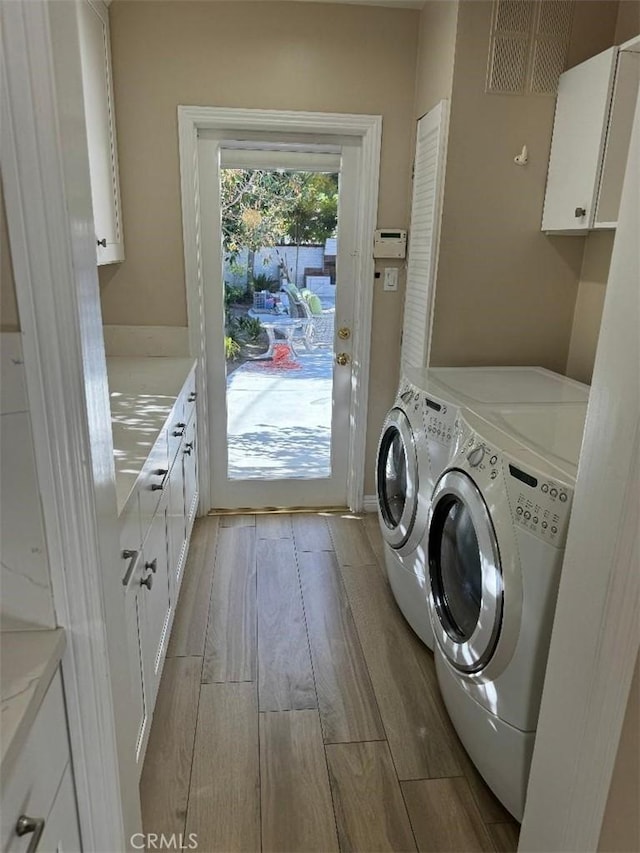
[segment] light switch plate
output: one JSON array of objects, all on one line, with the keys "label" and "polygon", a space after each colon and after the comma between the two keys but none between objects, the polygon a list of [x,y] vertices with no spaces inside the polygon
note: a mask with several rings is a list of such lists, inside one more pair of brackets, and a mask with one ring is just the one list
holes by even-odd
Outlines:
[{"label": "light switch plate", "polygon": [[398,287],[398,269],[395,267],[387,267],[384,271],[383,291],[397,291]]}]

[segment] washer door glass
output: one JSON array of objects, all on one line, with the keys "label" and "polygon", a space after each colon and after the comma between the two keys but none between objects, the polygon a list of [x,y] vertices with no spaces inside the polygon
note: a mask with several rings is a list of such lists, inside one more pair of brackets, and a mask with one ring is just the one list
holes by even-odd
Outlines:
[{"label": "washer door glass", "polygon": [[432,615],[436,637],[442,650],[453,665],[462,671],[477,672],[487,664],[496,646],[502,619],[502,574],[498,547],[492,522],[484,500],[471,478],[462,472],[457,470],[444,473],[434,492],[428,544]]},{"label": "washer door glass", "polygon": [[394,547],[400,547],[407,539],[411,531],[416,512],[417,478],[417,462],[413,433],[405,413],[399,409],[392,409],[387,418],[379,444],[377,468],[377,486],[379,511],[386,527],[385,539]]}]

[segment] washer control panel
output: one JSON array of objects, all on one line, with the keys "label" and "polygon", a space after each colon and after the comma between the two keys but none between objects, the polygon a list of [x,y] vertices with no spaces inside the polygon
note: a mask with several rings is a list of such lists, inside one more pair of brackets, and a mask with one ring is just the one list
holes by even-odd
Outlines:
[{"label": "washer control panel", "polygon": [[448,448],[451,447],[454,437],[454,430],[456,419],[456,408],[445,403],[428,395],[425,395],[425,408],[424,413],[426,434],[428,439],[435,441]]},{"label": "washer control panel", "polygon": [[559,547],[564,547],[571,508],[572,490],[566,484],[541,476],[532,469],[526,469],[517,461],[508,459],[478,436],[472,435],[458,448],[466,467],[480,486],[487,486],[503,473],[514,523],[540,538]]}]

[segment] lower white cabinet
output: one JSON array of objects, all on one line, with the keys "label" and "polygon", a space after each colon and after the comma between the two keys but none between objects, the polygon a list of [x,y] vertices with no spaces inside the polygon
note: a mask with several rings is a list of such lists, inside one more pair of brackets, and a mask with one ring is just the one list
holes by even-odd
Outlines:
[{"label": "lower white cabinet", "polygon": [[139,478],[137,486],[120,518],[121,526],[120,544],[123,563],[123,587],[127,632],[127,642],[131,683],[131,716],[135,721],[135,751],[137,766],[141,770],[178,595],[192,527],[198,504],[198,489],[196,447],[197,420],[192,391],[195,376],[192,370],[163,430],[158,437]]},{"label": "lower white cabinet", "polygon": [[2,781],[1,846],[3,853],[24,853],[29,850],[45,853],[79,853],[81,847],[77,809],[70,765],[70,753],[61,677],[59,670],[53,678],[14,766]]},{"label": "lower white cabinet", "polygon": [[149,706],[154,707],[169,628],[171,606],[169,594],[168,536],[167,525],[168,491],[164,491],[143,547],[143,559],[142,576],[139,582],[141,590],[141,602],[140,646],[145,694]]},{"label": "lower white cabinet", "polygon": [[67,765],[52,808],[46,821],[40,841],[36,849],[40,853],[79,853],[81,846],[77,820],[75,816],[76,806],[72,775],[70,765]]}]

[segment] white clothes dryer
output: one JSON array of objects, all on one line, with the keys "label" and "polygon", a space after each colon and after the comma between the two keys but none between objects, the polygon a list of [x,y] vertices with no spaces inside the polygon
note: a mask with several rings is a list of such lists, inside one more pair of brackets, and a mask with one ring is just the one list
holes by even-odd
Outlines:
[{"label": "white clothes dryer", "polygon": [[398,605],[412,628],[429,648],[433,648],[433,636],[426,608],[428,581],[426,537],[431,497],[436,482],[449,463],[455,443],[465,429],[458,416],[462,406],[476,408],[492,403],[520,405],[538,402],[553,403],[582,401],[588,398],[589,387],[539,367],[487,367],[483,368],[439,368],[426,370],[408,369],[402,379],[396,400],[384,423],[378,448],[376,473],[379,523],[385,546],[385,563],[390,584]]},{"label": "white clothes dryer", "polygon": [[[436,669],[446,707],[463,744],[488,785],[517,820],[522,818],[557,594],[586,409],[586,404],[529,406],[527,423],[516,406],[501,414],[499,407],[485,412],[488,420],[467,412],[463,417],[469,433],[461,432],[452,458],[433,491],[428,529],[429,607],[435,641]],[[535,452],[507,430],[511,415],[537,448]],[[552,457],[562,465],[551,464],[545,456]],[[503,419],[502,428],[489,421]]]},{"label": "white clothes dryer", "polygon": [[[427,604],[427,575],[426,536],[431,494],[437,477],[450,457],[457,414],[455,407],[449,409],[445,403],[430,396],[423,389],[404,379],[401,384],[394,406],[385,419],[378,447],[376,473],[376,486],[379,522],[383,539],[387,574],[396,601],[412,629],[429,648],[433,649],[433,638]],[[441,456],[440,468],[434,469],[434,464]]]}]

